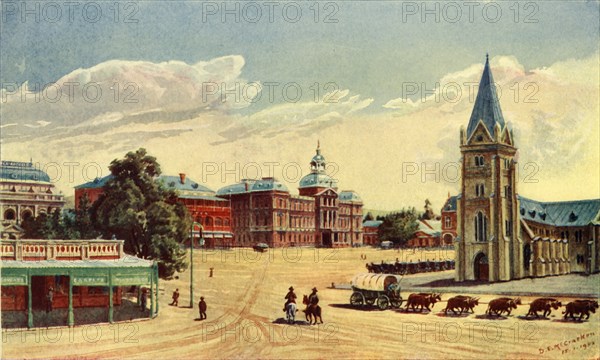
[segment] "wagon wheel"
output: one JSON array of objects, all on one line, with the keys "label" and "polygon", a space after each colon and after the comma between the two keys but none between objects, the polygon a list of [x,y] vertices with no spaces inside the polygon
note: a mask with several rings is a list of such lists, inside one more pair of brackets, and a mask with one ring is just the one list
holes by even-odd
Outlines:
[{"label": "wagon wheel", "polygon": [[378,306],[380,310],[385,310],[389,308],[390,304],[390,299],[385,295],[380,295],[377,300],[377,306]]},{"label": "wagon wheel", "polygon": [[358,292],[353,292],[350,298],[350,304],[353,306],[361,306],[365,303],[365,299],[362,293]]},{"label": "wagon wheel", "polygon": [[400,308],[403,302],[403,300],[400,296],[399,298],[393,299],[392,298],[391,303],[392,307],[396,308]]}]

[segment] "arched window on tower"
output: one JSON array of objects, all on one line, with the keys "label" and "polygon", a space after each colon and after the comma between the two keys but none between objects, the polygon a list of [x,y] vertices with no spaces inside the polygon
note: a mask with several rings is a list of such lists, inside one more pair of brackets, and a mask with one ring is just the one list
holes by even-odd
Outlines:
[{"label": "arched window on tower", "polygon": [[487,218],[480,210],[475,217],[474,220],[475,239],[479,242],[483,242],[487,241]]}]

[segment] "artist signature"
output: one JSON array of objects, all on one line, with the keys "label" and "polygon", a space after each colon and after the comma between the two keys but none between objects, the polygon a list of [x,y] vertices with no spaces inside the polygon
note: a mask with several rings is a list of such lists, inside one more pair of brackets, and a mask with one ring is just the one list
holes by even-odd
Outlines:
[{"label": "artist signature", "polygon": [[565,354],[572,354],[578,351],[585,350],[589,349],[593,347],[598,347],[597,340],[593,338],[596,334],[594,331],[589,333],[583,333],[573,338],[564,340],[545,347],[538,348],[539,353],[540,355],[548,353],[557,351],[564,355]]}]

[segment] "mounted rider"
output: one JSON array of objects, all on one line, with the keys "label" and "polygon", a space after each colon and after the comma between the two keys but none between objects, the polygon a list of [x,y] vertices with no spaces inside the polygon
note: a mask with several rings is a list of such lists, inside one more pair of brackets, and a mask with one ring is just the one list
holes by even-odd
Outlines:
[{"label": "mounted rider", "polygon": [[284,306],[283,311],[285,312],[289,303],[296,303],[297,296],[296,295],[294,292],[294,289],[291,285],[288,292],[284,298],[285,300],[286,298],[286,302]]},{"label": "mounted rider", "polygon": [[318,290],[317,289],[315,286],[312,290],[312,292],[308,299],[309,303],[309,305],[313,307],[318,305],[319,299],[317,295]]}]

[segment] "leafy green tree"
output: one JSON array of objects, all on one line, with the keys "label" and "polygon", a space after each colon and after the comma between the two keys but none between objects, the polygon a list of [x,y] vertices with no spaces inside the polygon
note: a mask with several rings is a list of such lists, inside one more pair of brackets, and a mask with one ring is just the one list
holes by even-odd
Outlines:
[{"label": "leafy green tree", "polygon": [[113,176],[106,184],[103,193],[92,207],[92,220],[96,225],[98,230],[108,239],[114,235],[125,240],[124,250],[141,258],[157,260],[159,267],[159,275],[163,278],[171,278],[176,271],[181,273],[187,266],[185,259],[186,251],[181,249],[180,244],[189,236],[192,220],[184,205],[177,202],[177,196],[173,191],[165,189],[154,179],[161,174],[160,166],[154,157],[148,155],[145,149],[141,148],[136,151],[127,153],[124,159],[112,161],[109,168]]},{"label": "leafy green tree", "polygon": [[391,241],[396,245],[402,246],[414,235],[418,228],[418,217],[415,209],[413,208],[407,210],[403,209],[399,212],[390,213],[383,218],[383,222],[378,229],[378,237],[383,241]]},{"label": "leafy green tree", "polygon": [[29,217],[22,221],[21,226],[24,231],[23,237],[26,239],[43,239],[45,238],[44,234],[42,230],[45,226],[47,219],[47,215],[44,213],[42,213],[36,217]]},{"label": "leafy green tree", "polygon": [[80,197],[78,208],[75,213],[75,216],[73,226],[78,234],[78,238],[83,239],[92,239],[96,238],[100,234],[94,229],[94,225],[91,218],[91,203],[86,192],[81,198]]}]

